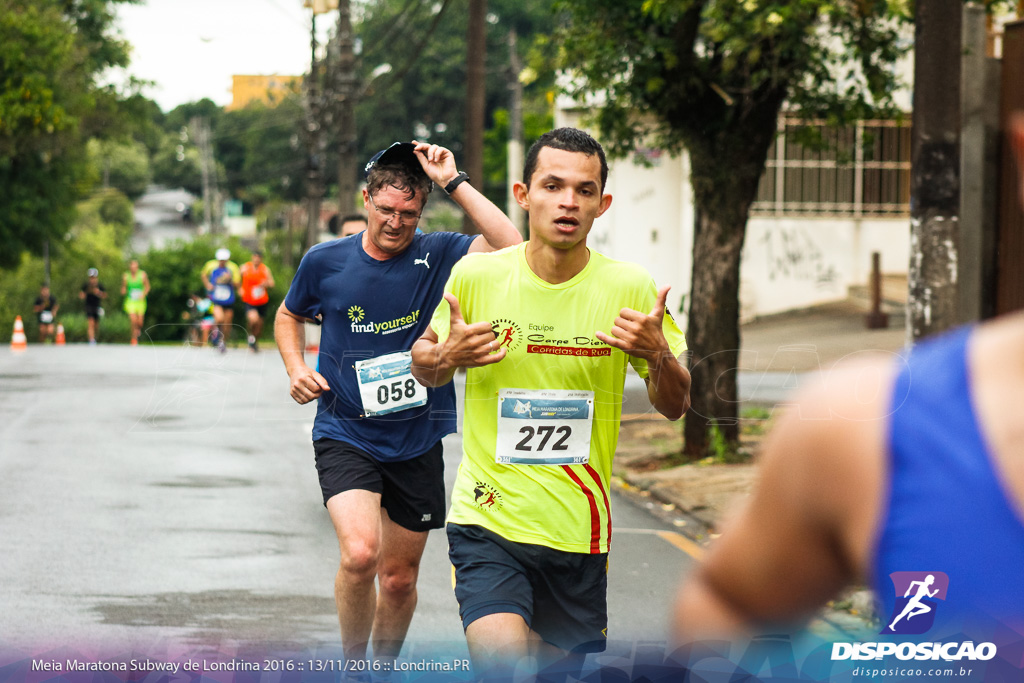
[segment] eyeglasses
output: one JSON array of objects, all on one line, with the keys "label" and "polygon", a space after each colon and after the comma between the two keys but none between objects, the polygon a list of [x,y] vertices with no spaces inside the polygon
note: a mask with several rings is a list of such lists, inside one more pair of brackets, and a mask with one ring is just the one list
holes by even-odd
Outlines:
[{"label": "eyeglasses", "polygon": [[399,224],[406,225],[415,225],[422,215],[409,212],[401,212],[389,209],[383,209],[374,202],[372,194],[369,197],[370,202],[379,213],[384,217],[386,222],[390,222],[391,219],[397,217]]}]

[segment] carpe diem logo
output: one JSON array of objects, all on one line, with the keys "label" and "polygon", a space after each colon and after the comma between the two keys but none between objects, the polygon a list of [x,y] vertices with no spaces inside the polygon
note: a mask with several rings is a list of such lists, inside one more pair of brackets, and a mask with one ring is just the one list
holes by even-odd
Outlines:
[{"label": "carpe diem logo", "polygon": [[492,322],[492,330],[496,337],[498,344],[498,349],[505,346],[509,352],[513,351],[519,345],[521,338],[521,330],[515,322],[507,319],[499,319]]},{"label": "carpe diem logo", "polygon": [[364,311],[359,305],[354,305],[349,308],[347,313],[350,320],[355,323],[359,323],[363,319],[365,315]]},{"label": "carpe diem logo", "polygon": [[940,600],[945,601],[949,582],[948,576],[942,572],[895,572],[890,575],[896,597],[895,606],[887,624],[879,634],[919,635],[925,633],[932,628]]},{"label": "carpe diem logo", "polygon": [[477,481],[473,490],[474,502],[478,507],[488,510],[496,510],[502,508],[502,497],[495,487],[487,483],[483,482]]}]

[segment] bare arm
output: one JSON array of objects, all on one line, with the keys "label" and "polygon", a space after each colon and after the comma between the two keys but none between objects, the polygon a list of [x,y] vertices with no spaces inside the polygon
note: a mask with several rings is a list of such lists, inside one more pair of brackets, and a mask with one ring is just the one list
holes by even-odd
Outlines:
[{"label": "bare arm", "polygon": [[147,274],[143,271],[143,297],[147,297],[151,290],[150,282]]},{"label": "bare arm", "polygon": [[488,321],[468,324],[462,317],[458,301],[454,295],[447,293],[443,296],[450,306],[450,327],[448,336],[443,343],[429,326],[426,332],[412,347],[412,374],[422,384],[429,387],[441,386],[451,381],[458,367],[479,367],[498,362],[506,356],[508,350],[501,348],[492,354],[496,347],[494,343],[496,338]]},{"label": "bare arm", "polygon": [[599,331],[595,333],[599,340],[624,352],[647,361],[649,373],[646,382],[649,400],[660,413],[672,420],[679,419],[690,406],[689,392],[691,381],[689,373],[672,353],[662,328],[665,312],[665,303],[669,287],[665,286],[659,292],[654,309],[648,314],[629,309],[623,309],[615,320],[610,335]]},{"label": "bare arm", "polygon": [[305,344],[305,335],[304,326],[306,319],[294,314],[282,303],[275,316],[274,333],[276,342],[290,380],[290,394],[297,403],[304,404],[317,398],[330,389],[325,378],[306,364],[304,356]]},{"label": "bare arm", "polygon": [[[726,527],[704,562],[682,588],[676,602],[674,631],[679,643],[701,638],[747,636],[774,625],[803,621],[852,580],[866,575],[880,508],[880,490],[884,475],[884,432],[890,381],[876,370],[867,380],[856,368],[832,373],[826,386],[804,393],[802,401],[789,408],[767,439],[755,491]],[[857,401],[858,389],[875,396],[871,401]]]},{"label": "bare arm", "polygon": [[[521,243],[522,237],[517,229],[504,213],[481,193],[467,182],[463,182],[454,190],[450,196],[470,218],[481,232],[471,244],[469,252],[482,252],[493,251]],[[459,174],[452,152],[444,147],[422,143],[416,143],[416,154],[425,171],[434,183],[443,188]]]},{"label": "bare arm", "polygon": [[126,272],[123,276],[122,281],[121,294],[124,295],[126,294],[127,286],[127,274]]}]

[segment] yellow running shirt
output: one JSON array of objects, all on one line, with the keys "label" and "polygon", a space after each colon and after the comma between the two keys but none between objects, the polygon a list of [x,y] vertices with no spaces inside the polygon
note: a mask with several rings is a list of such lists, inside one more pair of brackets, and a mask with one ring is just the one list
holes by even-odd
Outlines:
[{"label": "yellow running shirt", "polygon": [[[456,480],[448,522],[485,527],[511,541],[542,545],[568,552],[607,553],[611,531],[609,482],[618,436],[627,361],[643,377],[647,377],[647,363],[597,340],[594,331],[609,332],[622,307],[650,313],[658,296],[653,278],[640,266],[610,259],[592,250],[588,265],[570,281],[551,285],[534,274],[526,262],[525,243],[493,253],[467,255],[456,265],[445,289],[457,298],[466,323],[489,321],[508,355],[497,364],[468,369],[463,428],[463,457]],[[665,315],[663,329],[672,352],[678,356],[686,349],[685,339],[672,317]],[[430,324],[441,340],[447,338],[450,318],[448,302],[442,299]]]}]

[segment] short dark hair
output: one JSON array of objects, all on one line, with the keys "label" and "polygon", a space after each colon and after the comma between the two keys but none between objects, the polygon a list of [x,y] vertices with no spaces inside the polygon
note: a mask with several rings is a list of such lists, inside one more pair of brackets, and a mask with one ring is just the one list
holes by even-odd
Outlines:
[{"label": "short dark hair", "polygon": [[367,191],[370,196],[375,196],[384,186],[391,186],[402,192],[406,193],[408,199],[413,199],[417,193],[422,193],[425,204],[433,184],[430,180],[422,171],[417,172],[407,166],[401,165],[374,165],[367,174]]},{"label": "short dark hair", "polygon": [[608,174],[608,165],[603,148],[593,137],[581,130],[569,127],[564,127],[549,131],[540,137],[529,149],[524,166],[523,182],[529,187],[532,176],[535,172],[540,151],[545,147],[572,152],[584,153],[588,156],[597,156],[600,162],[601,169],[600,188],[603,193]]},{"label": "short dark hair", "polygon": [[338,222],[339,226],[342,224],[352,221],[359,221],[365,224],[368,223],[368,217],[362,214],[355,213],[353,214],[349,214],[345,216],[340,218]]}]

